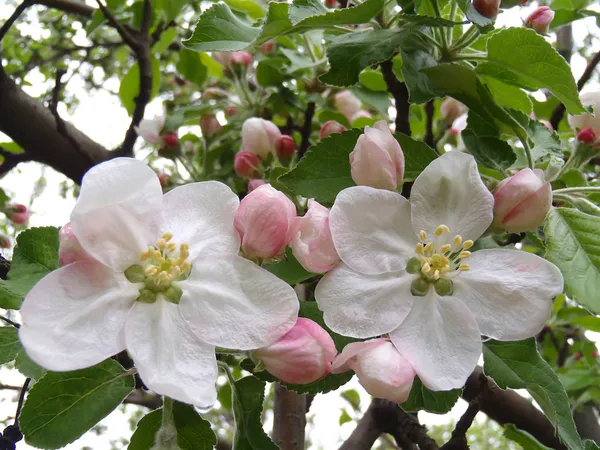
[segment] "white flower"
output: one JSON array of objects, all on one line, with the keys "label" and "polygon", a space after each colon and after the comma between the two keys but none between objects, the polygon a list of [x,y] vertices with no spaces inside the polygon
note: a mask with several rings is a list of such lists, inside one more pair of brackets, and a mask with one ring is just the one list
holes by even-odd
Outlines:
[{"label": "white flower", "polygon": [[160,134],[164,127],[165,120],[165,116],[159,115],[161,116],[156,116],[152,119],[142,119],[140,122],[138,127],[134,127],[135,131],[147,142],[151,144],[156,144],[161,143],[162,138]]},{"label": "white flower", "polygon": [[240,242],[232,221],[240,200],[226,185],[213,181],[189,184],[175,189],[163,196],[158,178],[148,166],[134,159],[120,158],[93,167],[84,178],[79,199],[71,215],[71,227],[80,245],[95,260],[74,262],[51,273],[34,286],[25,299],[21,311],[23,322],[19,335],[27,354],[39,365],[53,371],[68,371],[88,367],[126,349],[132,357],[142,379],[149,388],[160,394],[204,408],[212,406],[216,400],[215,382],[217,377],[215,346],[244,350],[259,348],[273,343],[293,326],[297,319],[298,301],[293,289],[272,274],[238,255]]},{"label": "white flower", "polygon": [[435,391],[461,387],[476,365],[481,352],[481,335],[501,340],[517,340],[529,337],[540,331],[549,315],[552,297],[562,292],[563,280],[559,270],[551,263],[531,253],[506,249],[494,249],[469,252],[474,240],[481,236],[492,222],[493,197],[482,182],[473,157],[453,150],[432,162],[414,182],[410,202],[397,193],[362,186],[347,188],[338,195],[330,214],[330,225],[334,243],[342,262],[322,279],[316,290],[316,299],[328,326],[335,332],[358,338],[368,338],[388,333],[393,343],[414,369],[425,385]]}]

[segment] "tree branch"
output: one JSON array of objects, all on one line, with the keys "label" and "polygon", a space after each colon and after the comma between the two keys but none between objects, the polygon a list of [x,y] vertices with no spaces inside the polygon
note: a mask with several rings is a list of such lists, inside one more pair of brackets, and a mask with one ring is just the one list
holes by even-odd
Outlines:
[{"label": "tree branch", "polygon": [[556,431],[545,415],[526,399],[513,391],[500,389],[492,380],[486,377],[486,382],[483,386],[480,377],[483,373],[482,369],[478,366],[468,379],[463,392],[462,397],[469,402],[481,394],[480,401],[481,411],[500,424],[512,423],[518,428],[528,432],[544,445],[559,450],[566,450],[566,446],[562,444],[556,435]]},{"label": "tree branch", "polygon": [[131,30],[127,30],[122,24],[120,24],[110,11],[100,0],[96,0],[97,4],[110,25],[115,29],[126,44],[133,49],[135,47],[139,44],[130,33]]},{"label": "tree branch", "polygon": [[315,103],[311,101],[312,102],[308,102],[307,107],[304,114],[304,121],[301,132],[302,139],[301,144],[298,150],[298,159],[302,158],[310,145],[310,137],[312,130],[312,122],[316,107]]},{"label": "tree branch", "polygon": [[435,109],[433,99],[432,101],[427,102],[424,107],[426,115],[426,130],[425,143],[434,149],[435,146],[435,139],[433,131],[433,122]]},{"label": "tree branch", "polygon": [[20,16],[32,3],[33,5],[33,0],[24,0],[15,10],[11,16],[5,22],[0,29],[0,43],[5,35]]},{"label": "tree branch", "polygon": [[402,83],[398,80],[393,72],[391,59],[381,64],[381,70],[389,92],[391,93],[394,98],[396,113],[395,123],[396,127],[396,132],[401,132],[409,136],[411,135],[410,123],[409,120],[409,109],[410,105],[408,99],[409,95],[405,83]]},{"label": "tree branch", "polygon": [[96,9],[82,2],[67,0],[35,0],[33,4],[43,5],[47,7],[59,10],[65,12],[83,16],[90,18]]},{"label": "tree branch", "polygon": [[586,404],[579,410],[575,410],[573,414],[575,423],[578,431],[582,439],[590,439],[600,445],[600,425],[598,421],[598,417],[592,404]]},{"label": "tree branch", "polygon": [[288,390],[284,387],[277,383],[275,385],[274,406],[273,413],[274,417],[273,432],[273,441],[278,445],[281,450],[304,450],[306,416],[307,408],[305,395],[300,395]]}]

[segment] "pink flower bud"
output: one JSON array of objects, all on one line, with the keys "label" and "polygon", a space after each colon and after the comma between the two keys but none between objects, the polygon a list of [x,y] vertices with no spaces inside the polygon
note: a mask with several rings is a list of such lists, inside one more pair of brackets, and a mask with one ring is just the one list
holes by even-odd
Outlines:
[{"label": "pink flower bud", "polygon": [[501,0],[473,0],[473,5],[476,10],[482,15],[488,18],[493,19],[497,17],[499,10]]},{"label": "pink flower bud", "polygon": [[276,44],[274,40],[270,40],[266,41],[260,45],[259,50],[260,52],[264,54],[268,54],[273,53]]},{"label": "pink flower bud", "polygon": [[259,118],[254,117],[246,120],[242,127],[242,147],[244,150],[255,154],[261,158],[266,158],[270,154],[274,154],[276,150],[276,143],[281,135],[279,128],[272,122]]},{"label": "pink flower bud", "polygon": [[549,121],[545,120],[539,120],[539,122],[543,124],[545,126],[551,131],[554,131],[554,129],[552,125]]},{"label": "pink flower bud", "polygon": [[581,130],[591,128],[595,134],[600,134],[600,91],[598,92],[590,92],[580,95],[580,100],[584,106],[593,106],[594,110],[594,114],[588,113],[574,116],[570,115],[568,117],[568,121],[571,127],[576,133]]},{"label": "pink flower bud", "polygon": [[62,227],[59,232],[59,263],[61,267],[78,261],[91,260],[93,259],[81,246],[71,228],[70,223],[68,223]]},{"label": "pink flower bud", "polygon": [[7,218],[15,224],[21,225],[27,223],[29,217],[29,213],[26,206],[22,204],[11,204],[7,206],[5,212]]},{"label": "pink flower bud", "polygon": [[334,96],[334,104],[337,110],[344,114],[351,121],[352,116],[357,113],[360,109],[362,105],[360,100],[354,96],[351,92],[347,90],[343,90]]},{"label": "pink flower bud", "polygon": [[253,179],[248,182],[248,193],[252,192],[253,191],[259,187],[266,184],[264,180],[262,179]]},{"label": "pink flower bud", "polygon": [[327,8],[333,9],[337,7],[337,0],[325,0],[325,4]]},{"label": "pink flower bud", "polygon": [[231,60],[232,53],[230,52],[212,52],[211,54],[213,59],[214,59],[223,66],[227,67],[229,64]]},{"label": "pink flower bud", "polygon": [[234,160],[234,169],[237,175],[243,178],[250,178],[255,177],[259,175],[260,160],[255,154],[245,151],[241,151],[235,155]]},{"label": "pink flower bud", "polygon": [[541,6],[535,10],[526,18],[525,23],[525,27],[534,29],[537,33],[542,34],[547,34],[549,29],[550,24],[554,18],[555,12],[547,6]]},{"label": "pink flower bud", "polygon": [[291,239],[292,225],[296,215],[296,208],[292,201],[279,191],[275,189],[268,183],[255,189],[242,200],[234,218],[234,225],[239,233],[242,240],[242,250],[246,256],[254,258],[268,259],[280,254]]},{"label": "pink flower bud", "polygon": [[163,142],[165,146],[170,147],[174,147],[178,145],[179,141],[178,137],[176,133],[172,131],[165,133],[162,137]]},{"label": "pink flower bud", "polygon": [[318,380],[329,374],[331,367],[331,363],[337,353],[335,345],[329,334],[314,321],[304,318],[298,318],[294,327],[272,345],[254,351],[254,357],[259,360],[268,372],[284,382],[292,384],[307,384]]},{"label": "pink flower bud", "polygon": [[452,123],[461,116],[466,113],[466,108],[463,104],[456,100],[452,98],[447,98],[440,107],[440,111],[442,116],[448,124]]},{"label": "pink flower bud", "polygon": [[347,128],[338,122],[334,120],[330,120],[324,123],[319,132],[319,138],[322,139],[331,135],[332,134],[341,133],[347,130]]},{"label": "pink flower bud", "polygon": [[232,65],[249,66],[252,62],[253,58],[251,54],[249,52],[245,51],[236,51],[238,52],[233,52],[231,55],[230,61]]},{"label": "pink flower bud", "polygon": [[9,237],[5,235],[0,235],[0,248],[2,248],[7,249],[11,247],[11,241]]},{"label": "pink flower bud", "polygon": [[461,134],[467,126],[467,118],[468,118],[467,114],[463,114],[453,121],[452,125],[449,130],[449,134],[453,136],[457,136]]},{"label": "pink flower bud", "polygon": [[314,273],[323,273],[329,271],[338,263],[340,259],[335,248],[329,226],[329,209],[321,205],[313,199],[310,199],[308,203],[308,212],[302,217],[296,217],[293,229],[293,237],[290,243],[293,253],[296,258],[305,269]]},{"label": "pink flower bud", "polygon": [[542,224],[552,204],[552,189],[550,184],[544,180],[544,172],[538,169],[532,170],[528,168],[520,171],[515,175],[504,180],[500,183],[494,195],[495,202],[494,207],[494,225],[514,234],[533,230]]},{"label": "pink flower bud", "polygon": [[225,110],[225,114],[228,118],[229,117],[235,116],[238,112],[238,111],[236,108],[232,107],[227,107]]},{"label": "pink flower bud", "polygon": [[223,127],[219,122],[216,116],[212,114],[204,115],[200,117],[199,124],[203,135],[209,137],[214,135],[220,133]]},{"label": "pink flower bud", "polygon": [[350,155],[351,171],[352,178],[357,185],[364,185],[382,189],[395,190],[402,181],[404,172],[404,155],[400,145],[392,135],[386,122],[382,120],[378,122],[372,127],[366,126],[364,134],[359,137],[356,145]]},{"label": "pink flower bud", "polygon": [[382,398],[398,403],[406,401],[410,393],[415,375],[415,371],[409,363],[388,339],[380,338],[348,344],[333,362],[332,373],[341,373],[352,369],[358,377],[360,383],[368,393],[377,398]]},{"label": "pink flower bud", "polygon": [[142,119],[137,127],[133,127],[140,137],[141,137],[147,142],[151,144],[158,144],[163,142],[160,135],[165,123],[165,116],[155,116],[154,119]]},{"label": "pink flower bud", "polygon": [[287,159],[292,157],[296,150],[296,146],[295,142],[291,136],[287,135],[281,135],[276,142],[276,152],[278,157],[282,159]]},{"label": "pink flower bud", "polygon": [[577,141],[592,145],[596,140],[596,133],[591,128],[587,128],[582,130],[577,134]]}]

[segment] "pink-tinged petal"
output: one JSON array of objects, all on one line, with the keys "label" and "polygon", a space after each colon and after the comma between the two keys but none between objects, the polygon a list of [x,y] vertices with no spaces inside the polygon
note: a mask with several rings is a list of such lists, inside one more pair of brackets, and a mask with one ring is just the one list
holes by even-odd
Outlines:
[{"label": "pink-tinged petal", "polygon": [[239,205],[239,199],[226,184],[215,181],[208,181],[204,182],[193,183],[178,187],[164,195],[164,210],[166,225],[166,230],[173,233],[173,242],[182,243],[188,243],[190,247],[190,260],[194,261],[198,257],[206,257],[212,254],[238,254],[240,242],[239,236],[233,225],[235,213]]},{"label": "pink-tinged petal", "polygon": [[83,249],[95,259],[116,270],[122,270],[139,261],[140,253],[148,247],[156,242],[163,228],[162,191],[158,177],[146,164],[131,158],[116,158],[93,167],[86,174],[83,179],[80,196],[71,214],[71,227]]},{"label": "pink-tinged petal", "polygon": [[70,371],[92,366],[125,349],[123,331],[128,312],[139,294],[136,286],[126,280],[124,276],[99,263],[89,261],[73,262],[49,274],[37,283],[27,295],[20,310],[23,322],[19,332],[19,337],[28,356],[35,362],[46,369],[54,371]]},{"label": "pink-tinged petal", "polygon": [[351,365],[355,363],[358,355],[362,353],[385,344],[389,340],[381,338],[373,339],[360,342],[354,342],[345,346],[340,354],[333,360],[331,372],[337,374],[345,372],[352,369]]},{"label": "pink-tinged petal", "polygon": [[374,275],[365,275],[355,271],[341,262],[336,268],[326,274],[318,284],[315,293],[315,297],[320,310],[324,312],[324,320],[328,327],[334,331],[343,335],[358,338],[369,338],[387,333],[398,327],[405,319],[411,309],[414,298],[410,292],[410,285],[415,276],[404,271]]},{"label": "pink-tinged petal", "polygon": [[494,198],[482,181],[474,157],[458,151],[451,151],[434,160],[416,179],[411,191],[412,219],[413,228],[417,234],[421,230],[425,230],[430,237],[439,225],[443,224],[449,227],[451,236],[460,235],[466,240],[475,240],[483,234],[492,222]]},{"label": "pink-tinged petal", "polygon": [[494,195],[494,214],[496,224],[501,224],[505,217],[521,202],[544,186],[543,171],[541,177],[537,169],[534,171],[528,168],[519,171],[516,175],[507,178],[500,183]]},{"label": "pink-tinged petal", "polygon": [[533,254],[521,251],[505,249],[491,249],[474,252],[467,261],[472,269],[455,278],[454,296],[460,299],[470,310],[476,319],[482,335],[501,340],[519,340],[533,336],[541,330],[549,317],[552,305],[552,299],[563,292],[563,278],[558,268],[546,260]]},{"label": "pink-tinged petal", "polygon": [[395,190],[397,186],[397,175],[395,165],[391,155],[383,148],[370,138],[374,132],[381,133],[377,130],[371,129],[372,133],[368,135],[365,133],[359,137],[355,148],[350,156],[351,166],[351,175],[354,182],[360,186],[369,186],[381,189]]},{"label": "pink-tinged petal", "polygon": [[344,189],[339,193],[330,213],[330,227],[335,247],[342,261],[356,271],[366,274],[377,274],[402,270],[406,267],[406,263],[414,254],[415,246],[418,240],[412,229],[410,221],[410,203],[398,193],[361,186]]},{"label": "pink-tinged petal", "polygon": [[213,407],[217,397],[215,385],[217,378],[217,367],[214,347],[199,340],[191,331],[181,316],[178,305],[160,299],[151,304],[137,302],[131,310],[127,318],[126,335],[127,348],[132,357],[141,378],[148,388],[157,393],[185,403],[192,404],[202,409],[207,409]]},{"label": "pink-tinged petal", "polygon": [[503,219],[502,225],[506,230],[514,233],[534,230],[543,224],[546,216],[552,207],[552,188],[550,183],[545,183],[542,187],[513,208]]},{"label": "pink-tinged petal", "polygon": [[283,335],[296,323],[299,305],[294,289],[271,273],[244,258],[233,256],[214,256],[210,258],[200,258],[194,262],[189,278],[179,283],[183,291],[183,295],[179,305],[183,315],[196,335],[205,342],[222,347],[243,350],[256,349],[273,343]]},{"label": "pink-tinged petal", "polygon": [[401,325],[390,334],[393,343],[414,369],[424,385],[433,390],[449,390],[462,387],[474,369],[481,354],[482,347],[479,330],[475,319],[470,311],[457,297],[451,296],[439,297],[432,287],[426,296],[415,297],[412,310]]}]

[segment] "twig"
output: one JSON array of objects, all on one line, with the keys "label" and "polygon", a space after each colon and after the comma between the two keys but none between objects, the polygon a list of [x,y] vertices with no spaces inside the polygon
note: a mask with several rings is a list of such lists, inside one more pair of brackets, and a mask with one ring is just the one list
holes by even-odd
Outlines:
[{"label": "twig", "polygon": [[409,136],[411,135],[411,131],[409,119],[409,109],[410,105],[408,99],[409,95],[405,83],[402,83],[398,80],[393,72],[391,59],[381,64],[381,70],[389,92],[391,93],[394,98],[396,113],[395,123],[396,127],[396,132],[401,132]]},{"label": "twig", "polygon": [[3,316],[0,316],[0,320],[1,320],[10,325],[18,329],[21,325],[20,324],[13,321]]},{"label": "twig", "polygon": [[310,144],[310,137],[312,130],[312,121],[315,111],[316,107],[315,103],[311,101],[312,102],[308,102],[307,107],[304,114],[304,121],[301,132],[302,139],[301,144],[298,151],[298,160],[304,155]]},{"label": "twig", "polygon": [[15,167],[22,162],[27,162],[32,159],[25,153],[16,154],[7,151],[0,147],[0,153],[4,158],[3,162],[0,165],[0,178],[7,173]]},{"label": "twig", "polygon": [[19,397],[17,405],[17,409],[15,415],[15,423],[14,421],[15,426],[18,426],[18,422],[20,413],[24,402],[26,392],[27,392],[29,385],[31,381],[31,378],[26,378],[22,387]]},{"label": "twig", "polygon": [[0,43],[4,37],[9,30],[22,13],[31,5],[33,4],[33,0],[24,0],[15,10],[11,16],[5,22],[0,29]]},{"label": "twig", "polygon": [[[597,66],[600,62],[600,52],[597,52],[587,65],[584,72],[578,81],[577,84],[578,91],[581,91],[585,84],[590,80],[593,73]],[[554,110],[551,116],[550,122],[554,129],[558,129],[559,124],[563,117],[566,109],[563,103],[560,103]]]},{"label": "twig", "polygon": [[433,99],[432,101],[427,102],[424,107],[426,115],[426,130],[425,143],[433,148],[435,144],[433,129],[433,118],[435,109]]},{"label": "twig", "polygon": [[138,43],[128,30],[120,23],[117,20],[107,7],[99,0],[96,1],[100,9],[111,26],[115,28],[118,33],[125,43],[132,48],[137,46]]}]

